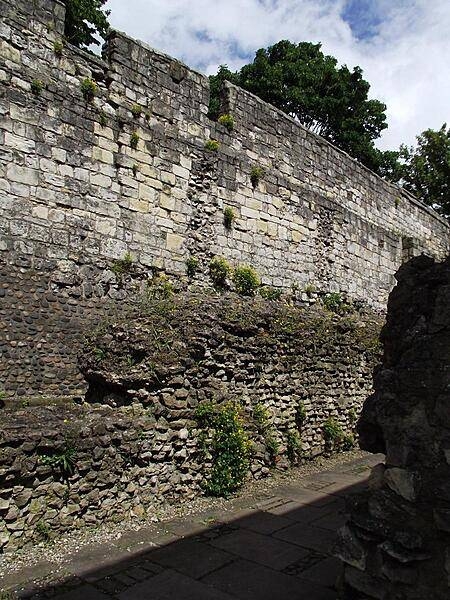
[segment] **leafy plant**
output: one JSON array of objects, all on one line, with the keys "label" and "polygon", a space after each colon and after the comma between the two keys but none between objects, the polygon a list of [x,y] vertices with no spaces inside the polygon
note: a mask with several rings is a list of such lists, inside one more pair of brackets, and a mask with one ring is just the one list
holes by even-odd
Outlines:
[{"label": "leafy plant", "polygon": [[228,114],[223,114],[225,115],[221,115],[218,119],[218,122],[226,127],[229,132],[233,131],[234,125],[234,119],[232,115]]},{"label": "leafy plant", "polygon": [[134,163],[132,167],[133,175],[136,177],[139,171],[139,165],[136,163]]},{"label": "leafy plant", "polygon": [[133,105],[131,108],[131,112],[134,118],[138,118],[141,116],[142,112],[142,108],[141,106],[137,104],[133,104]]},{"label": "leafy plant", "polygon": [[295,413],[295,419],[297,427],[301,428],[306,419],[307,413],[306,414],[306,409],[303,403],[304,402],[299,401],[296,406]]},{"label": "leafy plant", "polygon": [[41,95],[42,92],[44,87],[44,83],[40,80],[36,79],[31,82],[31,90],[33,94],[37,97]]},{"label": "leafy plant", "polygon": [[224,224],[227,229],[231,229],[232,225],[236,218],[234,211],[231,207],[225,207],[223,212],[224,216]]},{"label": "leafy plant", "polygon": [[353,408],[352,408],[348,411],[348,415],[350,422],[350,423],[354,424],[357,421],[358,417],[356,410]]},{"label": "leafy plant", "polygon": [[214,257],[211,261],[209,266],[209,270],[210,276],[214,286],[217,288],[225,288],[227,280],[232,271],[231,267],[225,258],[219,257]]},{"label": "leafy plant", "polygon": [[205,142],[205,148],[207,151],[216,152],[217,152],[220,146],[219,142],[216,140],[210,139]]},{"label": "leafy plant", "polygon": [[265,441],[266,449],[273,465],[276,461],[276,459],[279,455],[280,451],[280,446],[276,438],[271,434],[265,435]]},{"label": "leafy plant", "polygon": [[308,297],[310,297],[316,292],[316,288],[314,284],[310,283],[305,286],[305,293],[306,293]]},{"label": "leafy plant", "polygon": [[253,416],[258,429],[262,433],[266,432],[270,427],[270,423],[269,412],[267,408],[261,403],[259,403],[254,406],[253,411]]},{"label": "leafy plant", "polygon": [[115,260],[111,268],[115,275],[118,281],[121,282],[123,278],[123,276],[131,270],[133,263],[133,259],[131,254],[128,251],[123,258]]},{"label": "leafy plant", "polygon": [[256,188],[258,184],[263,177],[265,173],[263,168],[259,166],[255,166],[251,169],[250,176],[250,180],[252,184],[253,188]]},{"label": "leafy plant", "polygon": [[75,467],[75,463],[74,459],[76,452],[74,447],[66,445],[61,451],[53,454],[41,455],[40,460],[43,464],[49,466],[53,469],[59,469],[62,475],[66,478],[74,474]]},{"label": "leafy plant", "polygon": [[280,289],[275,288],[271,286],[264,286],[259,289],[259,295],[263,298],[267,300],[278,300],[281,298],[283,291]]},{"label": "leafy plant", "polygon": [[287,436],[287,456],[291,463],[296,463],[302,452],[302,446],[300,437],[298,433],[294,431],[288,431]]},{"label": "leafy plant", "polygon": [[239,294],[246,295],[253,295],[256,289],[260,286],[261,282],[260,278],[256,270],[249,266],[243,265],[238,267],[234,270],[233,277],[233,281],[235,285],[236,290]]},{"label": "leafy plant", "polygon": [[106,353],[104,349],[97,347],[95,347],[93,351],[93,352],[95,356],[98,361],[102,361],[106,356]]},{"label": "leafy plant", "polygon": [[137,149],[140,138],[139,134],[135,131],[131,133],[130,140],[130,144],[131,148],[136,150]]},{"label": "leafy plant", "polygon": [[333,417],[329,417],[325,422],[322,428],[324,436],[326,442],[331,443],[342,441],[344,437],[344,433],[340,424]]},{"label": "leafy plant", "polygon": [[326,295],[322,300],[324,307],[328,310],[332,312],[339,313],[344,305],[344,301],[340,293],[336,292],[333,292]]},{"label": "leafy plant", "polygon": [[227,497],[241,486],[245,479],[249,466],[250,443],[243,427],[242,419],[239,413],[239,408],[236,403],[230,402],[222,406],[215,406],[210,403],[203,403],[196,408],[195,415],[200,425],[211,430],[209,439],[203,438],[205,450],[212,460],[212,466],[204,486],[206,492],[212,496]]},{"label": "leafy plant", "polygon": [[93,44],[99,45],[98,35],[105,40],[109,26],[107,18],[111,12],[101,8],[108,0],[63,0],[66,6],[65,17],[65,37],[73,45],[87,49]]},{"label": "leafy plant", "polygon": [[53,46],[54,52],[56,56],[61,57],[63,52],[64,46],[63,42],[59,40],[55,40]]},{"label": "leafy plant", "polygon": [[49,542],[51,538],[51,531],[49,526],[46,522],[41,520],[37,522],[36,527],[36,531],[41,537],[45,542]]},{"label": "leafy plant", "polygon": [[107,117],[104,111],[102,110],[100,110],[99,115],[99,122],[101,126],[102,127],[106,127],[107,123]]},{"label": "leafy plant", "polygon": [[353,449],[355,445],[355,439],[353,435],[349,434],[343,436],[342,441],[342,446],[343,450],[347,451]]},{"label": "leafy plant", "polygon": [[174,294],[174,288],[172,283],[165,274],[161,274],[149,281],[147,285],[147,297],[156,300],[167,300],[172,298]]},{"label": "leafy plant", "polygon": [[191,256],[187,258],[186,263],[186,269],[188,277],[193,278],[198,271],[199,269],[199,259],[193,256]]},{"label": "leafy plant", "polygon": [[97,85],[95,81],[89,78],[85,78],[81,83],[81,91],[84,98],[87,102],[92,102],[97,92]]}]

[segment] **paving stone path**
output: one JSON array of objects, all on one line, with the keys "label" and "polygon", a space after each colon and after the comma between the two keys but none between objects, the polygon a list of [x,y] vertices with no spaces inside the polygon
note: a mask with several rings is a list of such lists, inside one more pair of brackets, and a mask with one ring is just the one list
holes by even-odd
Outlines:
[{"label": "paving stone path", "polygon": [[118,543],[85,547],[69,559],[58,582],[42,589],[42,579],[51,572],[53,564],[45,563],[6,577],[0,584],[5,590],[14,587],[17,598],[72,600],[336,600],[335,582],[340,569],[338,560],[331,555],[337,528],[345,521],[344,498],[364,487],[371,467],[383,458],[377,455],[363,458],[273,489],[272,496],[247,499],[246,504],[236,500],[235,509],[224,516],[201,514],[164,523],[164,527],[150,527],[125,534]]}]

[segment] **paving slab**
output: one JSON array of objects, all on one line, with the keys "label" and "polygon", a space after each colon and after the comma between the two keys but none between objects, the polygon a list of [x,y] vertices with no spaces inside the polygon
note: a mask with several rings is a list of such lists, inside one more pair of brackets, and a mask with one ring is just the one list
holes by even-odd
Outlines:
[{"label": "paving slab", "polygon": [[0,589],[15,589],[20,598],[68,600],[262,600],[336,600],[335,582],[340,570],[340,562],[331,556],[337,529],[345,520],[344,497],[365,486],[370,464],[378,464],[380,458],[366,458],[272,488],[271,493],[236,498],[227,504],[226,510],[216,508],[203,510],[186,518],[179,518],[123,533],[117,540],[85,546],[70,556],[64,565],[43,561],[39,564],[6,577],[0,584]]}]

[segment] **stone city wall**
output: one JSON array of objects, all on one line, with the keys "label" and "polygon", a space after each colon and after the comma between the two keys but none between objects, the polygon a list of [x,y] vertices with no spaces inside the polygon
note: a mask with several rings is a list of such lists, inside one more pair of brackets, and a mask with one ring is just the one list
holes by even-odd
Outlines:
[{"label": "stone city wall", "polygon": [[[0,428],[0,553],[52,538],[68,530],[126,518],[153,518],[160,503],[196,497],[206,489],[221,496],[230,469],[237,468],[238,480],[267,477],[273,469],[284,469],[321,454],[348,449],[353,445],[357,415],[371,387],[371,373],[379,358],[378,338],[381,318],[371,313],[338,316],[316,306],[303,309],[264,299],[246,299],[230,294],[208,297],[190,293],[150,300],[142,307],[128,309],[92,332],[80,353],[80,367],[89,384],[85,404],[77,405],[66,402],[50,406],[17,405],[2,409]],[[232,406],[245,432],[246,442],[227,411]],[[221,415],[221,428],[204,418],[211,410]],[[214,430],[221,436],[220,452],[214,449]]]},{"label": "stone city wall", "polygon": [[[115,273],[113,264],[130,254],[142,281],[148,274],[161,271],[180,279],[186,274],[186,260],[193,255],[200,263],[193,283],[207,286],[209,261],[218,254],[234,264],[249,263],[259,271],[264,283],[283,289],[313,287],[319,292],[338,291],[383,310],[393,282],[393,274],[404,259],[421,252],[439,257],[449,252],[448,225],[442,218],[277,110],[248,93],[229,85],[225,86],[222,110],[235,118],[233,131],[208,119],[209,79],[176,61],[119,32],[111,32],[101,59],[62,43],[64,6],[56,0],[0,0],[0,317],[2,321],[0,379],[8,396],[81,395],[86,389],[74,362],[81,332],[97,321],[108,301],[123,301],[127,292]],[[225,228],[223,210],[232,207],[236,216],[231,229]],[[262,167],[264,174],[254,186],[250,177],[253,167]],[[220,142],[216,151],[204,147],[210,138]],[[95,82],[95,98],[88,99],[91,82]]]}]

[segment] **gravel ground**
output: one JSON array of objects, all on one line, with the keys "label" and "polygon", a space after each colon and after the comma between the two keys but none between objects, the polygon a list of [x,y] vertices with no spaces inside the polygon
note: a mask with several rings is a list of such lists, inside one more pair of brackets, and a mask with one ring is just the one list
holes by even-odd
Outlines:
[{"label": "gravel ground", "polygon": [[284,471],[275,471],[266,479],[249,481],[238,493],[229,499],[202,497],[186,502],[181,501],[176,504],[159,507],[146,519],[125,519],[118,523],[106,523],[98,527],[72,531],[61,536],[49,543],[41,543],[29,548],[0,556],[0,578],[37,564],[43,560],[53,563],[59,567],[52,573],[59,571],[72,555],[87,545],[112,542],[119,539],[128,531],[137,531],[151,525],[164,528],[164,524],[176,518],[191,517],[206,511],[225,513],[236,511],[236,501],[238,500],[250,506],[253,499],[257,501],[273,494],[274,488],[287,482],[291,482],[322,471],[326,471],[342,464],[369,456],[364,452],[356,450],[329,457],[319,457],[301,466]]}]

